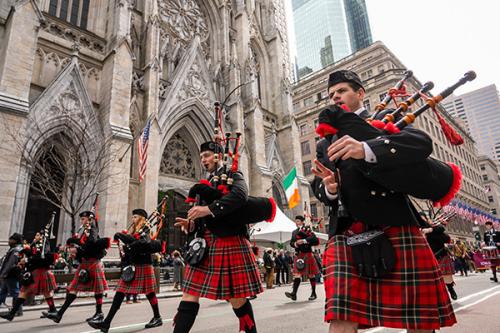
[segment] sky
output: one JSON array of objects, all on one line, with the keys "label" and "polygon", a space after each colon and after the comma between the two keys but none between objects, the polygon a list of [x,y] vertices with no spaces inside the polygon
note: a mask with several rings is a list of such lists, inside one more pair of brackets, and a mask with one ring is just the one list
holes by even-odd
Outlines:
[{"label": "sky", "polygon": [[[432,81],[436,84],[433,93],[437,93],[454,83],[467,71],[474,70],[478,76],[475,80],[464,85],[455,91],[456,96],[494,83],[500,91],[500,0],[491,0],[366,0],[373,41],[382,41],[407,68],[413,70],[415,76],[422,82]],[[291,42],[289,46],[294,47],[293,29],[289,28]],[[289,15],[288,24],[293,26],[293,19]],[[291,15],[290,5],[287,13]]]}]

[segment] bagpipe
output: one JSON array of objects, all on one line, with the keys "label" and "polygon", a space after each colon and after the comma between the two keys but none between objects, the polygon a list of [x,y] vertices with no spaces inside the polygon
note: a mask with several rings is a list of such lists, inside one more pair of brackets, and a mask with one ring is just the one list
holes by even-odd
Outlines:
[{"label": "bagpipe", "polygon": [[[186,202],[191,205],[203,203],[207,205],[221,198],[230,192],[234,181],[234,177],[241,177],[239,170],[239,163],[241,138],[242,134],[238,132],[234,133],[224,133],[222,123],[222,114],[221,103],[214,103],[215,119],[214,123],[215,163],[219,163],[219,157],[222,156],[222,165],[220,174],[216,174],[209,180],[202,180],[190,188]],[[273,222],[276,212],[276,204],[273,198],[248,196],[248,200],[238,211],[234,213],[234,220],[242,224],[251,224],[264,221]]]},{"label": "bagpipe", "polygon": [[[165,214],[167,197],[165,195],[152,213],[150,213],[143,225],[137,230],[136,230],[134,235],[123,232],[116,233],[114,237],[115,240],[121,240],[125,244],[129,244],[137,240],[141,239],[152,240],[156,240],[163,226],[163,223],[165,218]],[[126,230],[130,230],[133,224],[130,224]]]},{"label": "bagpipe", "polygon": [[66,241],[66,245],[74,247],[80,250],[82,255],[86,256],[100,258],[105,256],[111,244],[111,239],[107,237],[99,237],[99,231],[98,220],[96,216],[99,193],[96,193],[96,197],[90,211],[82,212],[81,214],[85,213],[89,220],[88,223],[82,224],[76,233]]},{"label": "bagpipe", "polygon": [[32,270],[40,267],[48,268],[49,266],[54,264],[58,257],[57,253],[50,253],[49,247],[47,243],[49,239],[53,238],[52,233],[55,220],[56,212],[53,210],[50,220],[44,228],[40,232],[42,238],[37,241],[35,240],[28,246],[27,246],[20,251],[20,254],[24,260],[24,264],[21,268],[20,284],[24,286],[30,285],[34,280],[32,274]]},{"label": "bagpipe", "polygon": [[[458,82],[444,90],[438,96],[428,97],[423,94],[432,87],[432,83],[428,82],[416,93],[406,100],[395,110],[377,111],[378,118],[383,115],[382,120],[372,118],[365,121],[345,108],[335,105],[330,106],[319,113],[319,124],[316,131],[319,135],[331,141],[335,134],[338,138],[347,135],[359,141],[370,140],[385,136],[386,144],[390,142],[391,135],[396,136],[408,125],[414,122],[417,117],[430,108],[432,108],[437,116],[444,133],[451,144],[456,145],[462,144],[463,140],[444,120],[435,109],[436,105],[459,87],[469,81],[475,80],[476,74],[470,70]],[[460,189],[462,175],[459,167],[452,163],[445,163],[430,157],[420,162],[408,164],[408,167],[388,168],[375,168],[370,172],[364,173],[367,178],[390,190],[412,196],[421,199],[431,200],[435,206],[442,207],[448,204]],[[425,104],[413,112],[402,115],[418,98],[425,98]],[[342,163],[336,163],[341,173],[343,168]],[[398,121],[397,116],[402,116]]]}]

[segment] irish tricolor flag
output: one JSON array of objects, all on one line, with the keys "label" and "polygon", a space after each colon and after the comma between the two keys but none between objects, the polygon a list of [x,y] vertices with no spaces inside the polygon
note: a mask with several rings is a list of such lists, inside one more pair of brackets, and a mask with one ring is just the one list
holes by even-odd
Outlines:
[{"label": "irish tricolor flag", "polygon": [[289,173],[284,180],[284,186],[286,195],[288,202],[290,210],[291,209],[298,205],[300,201],[300,197],[299,193],[297,177],[296,172],[296,167],[293,167]]}]

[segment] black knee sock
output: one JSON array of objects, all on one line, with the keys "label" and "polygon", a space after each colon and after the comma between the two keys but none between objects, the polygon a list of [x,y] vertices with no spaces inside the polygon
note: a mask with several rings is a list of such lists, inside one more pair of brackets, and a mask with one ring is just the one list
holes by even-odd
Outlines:
[{"label": "black knee sock", "polygon": [[24,303],[25,299],[20,297],[17,297],[13,302],[13,306],[9,312],[9,315],[14,316],[18,311]]},{"label": "black knee sock", "polygon": [[116,292],[110,309],[104,321],[104,323],[108,326],[110,326],[111,322],[113,319],[117,311],[119,310],[124,298],[125,298],[125,293],[120,292]]},{"label": "black knee sock", "polygon": [[199,303],[185,301],[181,301],[178,307],[178,311],[174,318],[174,328],[173,333],[185,333],[189,332],[193,325],[199,310]]},{"label": "black knee sock", "polygon": [[496,266],[494,266],[493,268],[492,266],[492,271],[494,279],[495,278],[497,278]]},{"label": "black knee sock", "polygon": [[243,331],[246,333],[255,333],[257,332],[255,323],[254,319],[253,310],[250,301],[247,300],[245,304],[241,307],[237,309],[233,308],[233,310],[236,315],[239,319],[240,323],[240,326],[239,331]]},{"label": "black knee sock", "polygon": [[102,313],[103,295],[104,294],[95,294],[96,306],[96,313]]},{"label": "black knee sock", "polygon": [[295,278],[293,281],[293,289],[292,293],[295,294],[296,294],[301,282],[301,278]]},{"label": "black knee sock", "polygon": [[160,318],[160,316],[158,302],[156,295],[153,291],[152,293],[151,293],[147,295],[146,296],[152,308],[154,316],[154,318]]},{"label": "black knee sock", "polygon": [[313,294],[315,294],[316,284],[316,279],[314,278],[310,278],[311,289]]},{"label": "black knee sock", "polygon": [[46,300],[47,304],[49,307],[49,311],[51,312],[55,312],[56,310],[54,303],[54,301],[53,297],[47,297]]},{"label": "black knee sock", "polygon": [[64,313],[71,304],[76,298],[77,297],[76,294],[68,293],[67,293],[65,301],[60,309],[59,308],[58,314],[59,316],[63,316]]}]

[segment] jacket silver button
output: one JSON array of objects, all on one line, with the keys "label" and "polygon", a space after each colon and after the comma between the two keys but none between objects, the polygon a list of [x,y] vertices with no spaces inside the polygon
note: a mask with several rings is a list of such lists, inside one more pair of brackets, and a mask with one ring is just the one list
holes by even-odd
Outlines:
[{"label": "jacket silver button", "polygon": [[390,151],[390,152],[394,154],[395,152],[396,154],[396,149],[395,148],[391,148]]},{"label": "jacket silver button", "polygon": [[385,144],[389,144],[390,142],[391,141],[387,139],[385,140],[384,141]]},{"label": "jacket silver button", "polygon": [[372,190],[371,193],[371,195],[376,195],[376,191]]}]

